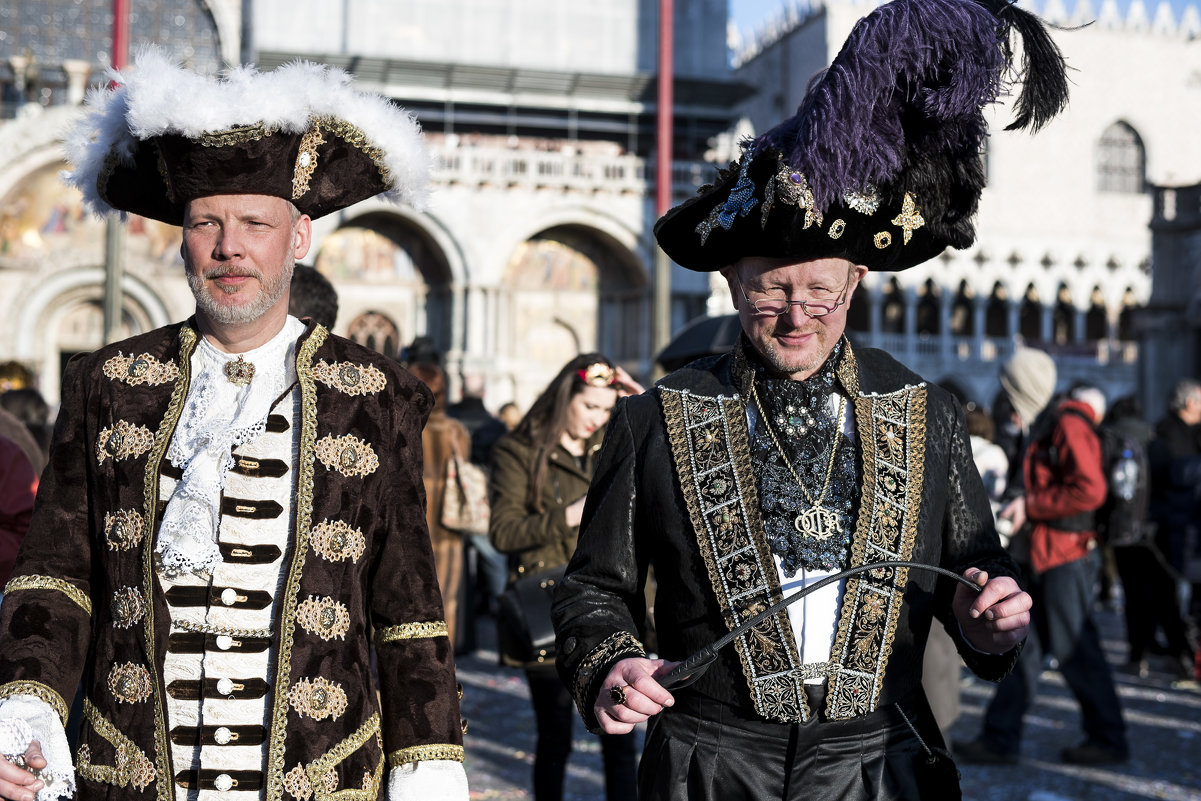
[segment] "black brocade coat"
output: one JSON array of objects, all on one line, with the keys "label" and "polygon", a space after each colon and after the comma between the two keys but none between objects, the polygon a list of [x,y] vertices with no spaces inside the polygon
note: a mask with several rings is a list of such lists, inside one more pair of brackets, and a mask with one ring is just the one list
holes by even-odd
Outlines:
[{"label": "black brocade coat", "polygon": [[[578,548],[555,600],[554,615],[559,647],[558,668],[590,729],[598,726],[592,710],[603,680],[616,660],[644,654],[633,623],[643,619],[642,584],[651,565],[658,583],[654,613],[661,658],[682,660],[782,597],[776,567],[764,534],[751,462],[746,412],[748,371],[736,369],[737,353],[694,362],[666,377],[649,393],[620,400],[611,421],[587,501]],[[849,566],[890,559],[923,562],[961,572],[971,566],[1016,578],[1017,570],[998,542],[987,497],[973,463],[962,409],[948,392],[928,384],[881,350],[852,351],[846,342],[837,376],[843,390],[853,402],[862,489]],[[919,689],[925,643],[933,617],[943,622],[969,666],[984,679],[999,680],[1013,667],[1019,648],[998,656],[979,653],[964,641],[950,608],[956,582],[925,571],[887,571],[847,579],[828,671],[827,717],[836,719],[860,716]],[[801,687],[804,671],[785,610],[736,640],[697,683],[678,692],[712,697],[770,721],[806,721],[813,712]]]},{"label": "black brocade coat", "polygon": [[[311,323],[298,344],[296,364],[302,394],[294,526],[285,556],[284,582],[273,627],[276,661],[268,681],[268,752],[263,798],[286,799],[284,775],[300,766],[318,788],[326,770],[333,767],[340,789],[350,787],[363,799],[363,774],[374,775],[378,792],[386,763],[394,766],[422,759],[462,759],[462,736],[454,670],[425,520],[420,431],[433,403],[426,387],[393,362]],[[174,797],[173,775],[192,766],[172,765],[165,721],[164,655],[168,644],[168,608],[152,564],[154,532],[159,524],[158,477],[189,386],[189,359],[199,336],[190,324],[179,324],[138,336],[71,361],[66,371],[51,461],[41,481],[34,518],[0,610],[0,696],[31,694],[51,704],[64,719],[80,678],[93,711],[83,725],[80,742],[91,751],[77,778],[80,798],[112,797],[167,800]],[[351,620],[345,639],[318,637],[297,619],[297,604],[310,596],[329,597],[346,606]],[[299,713],[289,701],[289,689],[321,677],[346,693],[346,709],[320,720]],[[368,664],[372,633],[378,649],[381,702]],[[327,522],[343,526],[341,536],[330,537]],[[286,510],[293,499],[277,498]]]}]

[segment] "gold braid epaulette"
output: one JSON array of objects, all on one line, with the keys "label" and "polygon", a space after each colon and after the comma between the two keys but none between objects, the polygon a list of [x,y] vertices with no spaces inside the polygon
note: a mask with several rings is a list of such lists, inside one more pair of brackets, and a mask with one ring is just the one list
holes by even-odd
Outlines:
[{"label": "gold braid epaulette", "polygon": [[0,699],[7,698],[17,695],[26,695],[35,697],[51,706],[59,716],[65,727],[69,712],[69,708],[61,695],[51,687],[40,682],[29,680],[19,680],[0,685]]},{"label": "gold braid epaulette", "polygon": [[419,622],[387,627],[379,630],[376,637],[378,645],[407,640],[449,636],[448,627],[446,621],[433,621],[429,622]]},{"label": "gold braid epaulette", "polygon": [[388,766],[394,768],[418,761],[439,760],[446,760],[462,762],[464,758],[464,748],[458,745],[448,744],[429,744],[401,749],[388,754]]},{"label": "gold braid epaulette", "polygon": [[93,610],[91,600],[82,590],[65,580],[43,575],[26,575],[11,579],[4,588],[4,595],[17,591],[36,589],[45,589],[57,591],[66,595],[90,616]]}]

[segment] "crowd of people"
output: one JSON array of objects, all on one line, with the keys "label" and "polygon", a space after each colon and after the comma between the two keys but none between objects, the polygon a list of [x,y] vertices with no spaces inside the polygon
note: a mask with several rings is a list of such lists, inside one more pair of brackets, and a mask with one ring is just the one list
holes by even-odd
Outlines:
[{"label": "crowd of people", "polygon": [[[1012,128],[1038,130],[1067,104],[1067,66],[1039,20],[1008,0],[892,0],[867,14],[793,116],[745,143],[729,170],[657,221],[654,238],[676,265],[725,279],[742,332],[733,348],[674,370],[648,390],[602,353],[584,353],[567,362],[524,414],[510,404],[491,415],[479,376],[463,376],[463,398],[450,405],[448,376],[430,340],[416,340],[396,359],[336,336],[337,292],[318,271],[296,266],[313,244],[313,220],[376,196],[420,206],[430,164],[413,118],[379,95],[359,91],[341,71],[306,63],[198,77],[153,50],[90,101],[70,138],[71,182],[95,212],[128,212],[183,227],[181,254],[197,309],[191,318],[71,359],[49,448],[45,406],[31,387],[13,387],[1,400],[21,418],[0,416],[0,569],[7,571],[0,611],[0,797],[22,801],[64,798],[467,800],[456,654],[474,650],[482,616],[496,621],[500,663],[524,672],[538,732],[531,783],[537,801],[562,799],[576,716],[599,738],[609,801],[764,801],[818,798],[883,801],[960,798],[956,760],[1010,764],[1020,761],[1023,725],[1047,657],[1053,657],[1082,709],[1083,740],[1062,746],[1063,762],[1093,765],[1128,760],[1132,746],[1093,615],[1101,586],[1125,604],[1131,672],[1145,676],[1161,658],[1182,681],[1198,678],[1194,578],[1201,504],[1201,383],[1182,381],[1155,431],[1128,397],[1108,405],[1096,386],[1061,386],[1052,357],[1023,346],[1003,365],[993,416],[846,335],[847,314],[868,271],[901,271],[974,241],[973,215],[984,186],[985,110],[1020,71]],[[963,668],[998,685],[975,740],[947,743]],[[634,729],[647,726],[641,758]]]}]

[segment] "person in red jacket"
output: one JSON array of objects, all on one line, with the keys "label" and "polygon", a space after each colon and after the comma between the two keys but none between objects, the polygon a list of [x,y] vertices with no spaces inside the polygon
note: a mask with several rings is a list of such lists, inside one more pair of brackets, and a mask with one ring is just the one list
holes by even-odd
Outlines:
[{"label": "person in red jacket", "polygon": [[1028,590],[1034,601],[1031,630],[1016,669],[1000,683],[985,715],[982,732],[976,740],[955,745],[956,754],[967,762],[1013,764],[1019,761],[1023,716],[1034,700],[1045,655],[1054,655],[1064,678],[1081,707],[1084,742],[1061,750],[1062,761],[1075,764],[1103,764],[1127,761],[1129,752],[1122,712],[1092,613],[1100,562],[1093,514],[1103,505],[1107,493],[1100,441],[1095,428],[1104,416],[1105,397],[1095,387],[1078,387],[1066,401],[1051,404],[1056,372],[1053,360],[1041,351],[1021,347],[1002,369],[1002,385],[1021,418],[1026,435],[1023,462],[1024,494],[1016,496],[999,514],[1012,521],[1016,542],[1026,541],[1028,554],[1013,554],[1025,567]]}]

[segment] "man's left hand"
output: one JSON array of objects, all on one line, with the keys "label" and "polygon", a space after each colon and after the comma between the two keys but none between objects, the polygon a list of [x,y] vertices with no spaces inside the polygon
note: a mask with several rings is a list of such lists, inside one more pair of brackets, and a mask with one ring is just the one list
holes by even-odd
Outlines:
[{"label": "man's left hand", "polygon": [[963,576],[983,588],[978,593],[958,583],[953,603],[953,611],[968,642],[979,651],[997,654],[1006,652],[1026,637],[1030,622],[1031,596],[1022,590],[1013,578],[1006,576],[989,579],[985,571],[973,567],[964,572]]}]

